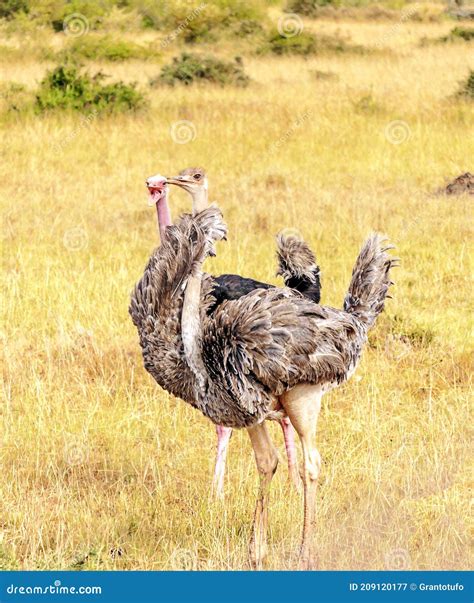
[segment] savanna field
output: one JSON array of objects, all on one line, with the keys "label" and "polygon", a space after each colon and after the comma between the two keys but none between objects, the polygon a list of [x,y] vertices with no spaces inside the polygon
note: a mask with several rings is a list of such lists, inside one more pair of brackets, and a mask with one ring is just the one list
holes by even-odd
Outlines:
[{"label": "savanna field", "polygon": [[[469,550],[471,459],[470,401],[472,362],[472,194],[446,195],[440,192],[453,178],[473,169],[474,146],[472,89],[466,83],[474,66],[472,36],[451,34],[456,27],[466,30],[474,26],[446,15],[444,4],[427,3],[327,8],[311,13],[275,1],[243,5],[229,0],[214,0],[186,20],[200,4],[172,4],[150,15],[137,3],[96,15],[87,2],[73,5],[86,20],[61,28],[69,14],[40,1],[26,13],[4,14],[0,27],[1,71],[0,126],[4,143],[1,160],[3,304],[1,332],[4,374],[1,408],[0,569],[248,569],[247,549],[257,488],[257,472],[247,433],[235,430],[230,443],[224,502],[212,499],[211,487],[216,441],[214,426],[193,409],[160,389],[144,369],[137,334],[128,314],[129,295],[158,239],[154,207],[148,207],[145,178],[157,172],[171,176],[187,166],[201,165],[208,172],[211,199],[220,205],[230,233],[204,268],[214,274],[233,272],[276,284],[275,235],[283,229],[299,233],[311,244],[322,269],[322,304],[341,307],[359,247],[372,230],[384,232],[394,244],[402,265],[394,271],[396,287],[373,331],[356,376],[324,397],[316,441],[323,460],[317,503],[316,547],[320,569],[467,569],[472,563]],[[270,427],[281,461],[271,489],[268,569],[294,569],[300,535],[302,495],[289,486],[282,432],[273,422]],[[136,85],[124,110],[112,110],[118,91],[99,92],[86,106],[62,106],[55,90],[45,90],[45,77],[61,64],[82,74],[109,74],[93,86]],[[199,78],[186,86],[165,69],[183,52],[229,64],[230,82]],[[190,197],[175,187],[169,196],[174,217],[190,209]],[[118,40],[124,45],[120,51],[102,52]]]}]

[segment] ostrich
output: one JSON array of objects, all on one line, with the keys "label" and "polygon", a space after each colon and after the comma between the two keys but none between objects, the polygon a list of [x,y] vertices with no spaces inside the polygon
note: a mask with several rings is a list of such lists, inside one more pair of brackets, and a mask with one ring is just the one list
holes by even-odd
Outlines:
[{"label": "ostrich", "polygon": [[[314,255],[305,242],[295,236],[285,237],[281,236],[277,237],[279,268],[277,274],[283,276],[285,285],[299,291],[318,304],[320,300],[320,270]],[[210,314],[225,300],[236,299],[258,288],[272,288],[269,284],[232,274],[225,274],[217,277],[211,277],[214,283],[213,294],[215,301],[209,310]],[[203,168],[187,168],[168,182],[178,185],[190,194],[194,205],[201,203],[208,205],[208,180]],[[213,491],[218,498],[223,498],[225,468],[228,445],[232,432],[232,428],[216,425],[217,451],[213,483]],[[161,240],[165,238],[166,229],[171,223],[167,191],[163,192],[162,177],[150,177],[147,182],[151,195],[151,203],[156,205]],[[288,418],[284,417],[279,422],[283,432],[287,455],[290,480],[295,486],[299,485],[294,438],[294,431]]]},{"label": "ostrich", "polygon": [[356,261],[342,310],[319,305],[290,288],[256,289],[236,300],[226,300],[209,315],[207,311],[212,304],[212,280],[200,270],[206,257],[215,254],[215,243],[225,237],[226,227],[218,208],[199,200],[194,205],[192,214],[185,214],[169,229],[159,252],[152,255],[142,277],[132,293],[130,312],[138,331],[145,367],[162,387],[195,407],[216,424],[234,428],[246,428],[253,446],[260,482],[249,549],[251,565],[261,569],[267,549],[268,503],[270,484],[278,463],[278,455],[268,433],[265,421],[288,417],[299,436],[303,454],[304,515],[301,546],[299,554],[300,566],[305,569],[313,568],[312,534],[314,530],[317,481],[322,461],[314,442],[322,395],[347,380],[356,369],[370,329],[383,309],[391,282],[389,271],[396,261],[386,253],[390,248],[379,234],[373,234],[365,242]]}]

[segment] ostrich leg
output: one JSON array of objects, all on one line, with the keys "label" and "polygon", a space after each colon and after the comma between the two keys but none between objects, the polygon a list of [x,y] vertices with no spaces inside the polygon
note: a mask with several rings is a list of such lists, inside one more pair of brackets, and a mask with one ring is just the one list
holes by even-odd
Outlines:
[{"label": "ostrich leg", "polygon": [[[213,481],[213,492],[216,498],[220,499],[224,499],[224,484],[226,464],[226,459],[228,450],[228,446],[232,433],[232,428],[216,425],[217,443],[217,450]],[[291,482],[298,490],[300,486],[300,477],[298,473],[297,457],[294,438],[294,430],[289,419],[287,417],[279,421],[284,435],[285,446],[287,455],[289,475]]]},{"label": "ostrich leg", "polygon": [[270,484],[278,464],[278,454],[269,436],[266,425],[263,423],[248,429],[249,434],[254,451],[257,466],[260,476],[259,492],[256,505],[251,539],[249,548],[250,562],[254,569],[262,569],[262,565],[267,553],[268,500]]},{"label": "ostrich leg", "polygon": [[224,482],[227,451],[228,445],[232,432],[232,428],[216,425],[216,431],[218,440],[217,443],[217,452],[214,475],[213,482],[213,491],[216,498],[223,499],[224,495]]},{"label": "ostrich leg", "polygon": [[322,394],[320,386],[302,384],[287,392],[282,398],[282,403],[300,439],[302,445],[303,457],[304,515],[302,540],[299,559],[301,569],[314,569],[314,563],[312,548],[312,536],[314,531],[317,481],[320,471],[321,459],[314,443],[318,416],[320,411]]},{"label": "ostrich leg", "polygon": [[292,484],[299,490],[300,485],[300,477],[298,473],[297,457],[294,438],[294,430],[289,418],[285,416],[280,422],[284,437],[286,451],[287,455],[289,476]]}]

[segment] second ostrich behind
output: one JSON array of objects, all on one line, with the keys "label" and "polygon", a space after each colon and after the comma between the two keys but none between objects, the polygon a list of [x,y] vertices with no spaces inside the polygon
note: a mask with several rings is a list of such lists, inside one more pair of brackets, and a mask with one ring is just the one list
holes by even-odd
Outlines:
[{"label": "second ostrich behind", "polygon": [[260,478],[260,489],[255,511],[250,547],[250,557],[253,567],[260,568],[267,552],[267,526],[269,485],[279,462],[264,421],[288,417],[300,438],[303,454],[304,512],[300,564],[305,570],[313,567],[312,535],[315,521],[316,487],[321,461],[314,442],[322,395],[349,378],[357,366],[370,329],[381,311],[391,283],[389,272],[394,263],[381,236],[376,233],[367,239],[356,261],[342,310],[319,305],[288,288],[258,289],[236,300],[224,301],[210,316],[207,311],[212,303],[212,283],[200,270],[206,257],[215,254],[215,243],[225,237],[226,229],[219,209],[198,200],[193,209],[194,215],[186,214],[173,226],[169,227],[159,253],[152,256],[132,295],[130,313],[139,333],[145,367],[162,387],[198,409],[215,424],[247,429],[253,447]]}]

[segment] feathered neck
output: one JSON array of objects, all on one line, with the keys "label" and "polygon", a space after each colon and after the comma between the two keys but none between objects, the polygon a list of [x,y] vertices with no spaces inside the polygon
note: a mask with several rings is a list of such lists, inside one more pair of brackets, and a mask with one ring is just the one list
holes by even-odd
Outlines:
[{"label": "feathered neck", "polygon": [[192,196],[192,200],[193,214],[198,213],[208,207],[209,204],[208,199],[208,193],[207,186],[201,186],[197,191],[193,191]]},{"label": "feathered neck", "polygon": [[[202,358],[201,349],[201,328],[200,315],[202,271],[201,270],[204,258],[194,264],[192,272],[189,276],[185,289],[181,321],[181,333],[184,351],[187,363],[195,376],[202,394],[206,394],[208,375]],[[208,207],[208,200],[207,187],[203,187],[192,195],[193,205],[193,215],[195,215]]]},{"label": "feathered neck", "polygon": [[158,221],[158,228],[161,242],[163,242],[165,233],[167,227],[172,225],[171,216],[168,201],[168,191],[166,188],[163,196],[156,204],[157,217]]}]

